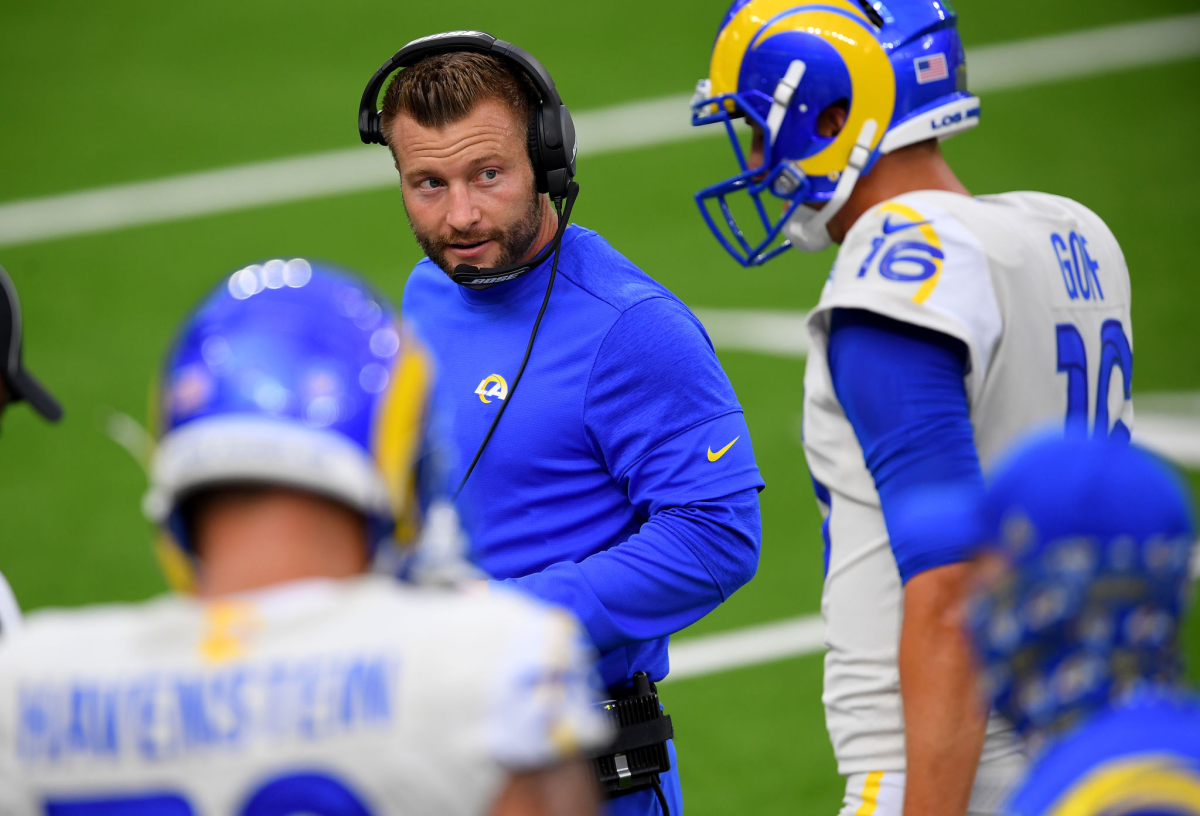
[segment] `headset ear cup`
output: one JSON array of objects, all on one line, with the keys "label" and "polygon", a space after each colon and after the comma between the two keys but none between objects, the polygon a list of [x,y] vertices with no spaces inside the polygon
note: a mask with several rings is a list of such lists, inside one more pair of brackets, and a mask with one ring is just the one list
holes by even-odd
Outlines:
[{"label": "headset ear cup", "polygon": [[536,188],[538,193],[544,194],[548,192],[548,188],[543,151],[541,107],[535,104],[531,113],[527,138],[527,147],[533,170]]}]

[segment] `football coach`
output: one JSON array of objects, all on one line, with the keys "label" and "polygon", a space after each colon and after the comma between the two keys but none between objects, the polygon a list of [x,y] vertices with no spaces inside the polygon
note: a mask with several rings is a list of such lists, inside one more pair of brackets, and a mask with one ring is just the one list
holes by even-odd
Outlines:
[{"label": "football coach", "polygon": [[[459,508],[475,562],[493,579],[574,611],[599,649],[601,675],[617,699],[631,688],[639,671],[655,682],[668,674],[668,638],[714,609],[756,573],[761,537],[758,491],[763,487],[741,407],[701,324],[682,302],[620,254],[596,232],[568,223],[576,192],[574,128],[548,73],[531,55],[481,32],[452,32],[412,42],[382,66],[364,93],[359,122],[363,140],[387,143],[395,160],[410,228],[426,255],[409,276],[403,299],[403,318],[424,338],[438,367],[439,396],[449,408]],[[610,814],[656,814],[665,803],[673,816],[683,813],[674,761],[658,792],[645,788],[607,803]],[[375,112],[381,88],[392,73],[380,111]]]}]

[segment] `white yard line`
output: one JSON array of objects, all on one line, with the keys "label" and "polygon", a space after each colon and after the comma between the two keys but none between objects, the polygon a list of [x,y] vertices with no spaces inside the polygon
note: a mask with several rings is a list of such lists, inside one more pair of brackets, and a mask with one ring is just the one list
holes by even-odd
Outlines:
[{"label": "white yard line", "polygon": [[[391,187],[397,182],[387,151],[380,147],[355,147],[340,150],[14,202],[0,205],[0,247],[172,221],[256,207]],[[994,91],[1190,58],[1200,54],[1200,13],[970,49],[968,53],[971,87],[977,91]],[[584,157],[723,134],[722,127],[691,128],[687,95],[675,95],[577,113],[576,120],[581,153]]]},{"label": "white yard line", "polygon": [[682,639],[672,642],[669,649],[670,671],[667,681],[679,680],[747,666],[751,666],[817,652],[823,649],[823,623],[819,614],[799,617],[711,635]]},{"label": "white yard line", "polygon": [[1134,400],[1135,412],[1133,440],[1184,467],[1193,468],[1200,468],[1200,416],[1184,416],[1152,413],[1137,410],[1138,403],[1136,393]]},{"label": "white yard line", "polygon": [[723,309],[695,308],[694,312],[704,326],[716,348],[729,351],[745,351],[784,357],[804,358],[807,354],[809,345],[806,323],[807,313],[799,311]]},{"label": "white yard line", "polygon": [[[251,164],[22,201],[0,205],[0,247],[36,241],[186,219],[256,207],[396,187],[398,178],[387,149],[379,146],[360,146],[336,151]],[[687,115],[689,97],[675,96],[580,113],[576,118],[581,154],[587,156],[710,135],[706,130],[691,127]]]},{"label": "white yard line", "polygon": [[969,88],[976,93],[1033,85],[1130,69],[1192,58],[1200,54],[1200,14],[1193,13],[990,46],[971,49],[967,52]]}]

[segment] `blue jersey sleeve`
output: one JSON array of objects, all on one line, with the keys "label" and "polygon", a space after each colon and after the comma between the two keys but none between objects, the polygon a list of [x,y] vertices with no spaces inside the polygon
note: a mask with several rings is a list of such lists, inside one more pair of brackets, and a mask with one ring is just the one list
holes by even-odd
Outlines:
[{"label": "blue jersey sleeve", "polygon": [[903,323],[864,310],[838,309],[833,312],[828,352],[829,367],[837,397],[858,439],[878,492],[898,570],[904,583],[920,572],[964,560],[970,556],[965,543],[947,538],[937,541],[923,534],[915,514],[906,512],[906,503],[920,498],[931,485],[952,484],[972,488],[982,487],[982,474],[974,439],[964,381],[969,358],[964,343],[945,334]]},{"label": "blue jersey sleeve", "polygon": [[511,582],[540,598],[570,608],[582,621],[601,652],[671,634],[704,616],[752,577],[757,567],[761,537],[757,492],[763,485],[756,465],[748,429],[734,393],[699,322],[679,303],[666,298],[651,298],[627,310],[606,335],[590,375],[584,417],[593,450],[646,521],[629,539],[576,563],[562,562]]}]

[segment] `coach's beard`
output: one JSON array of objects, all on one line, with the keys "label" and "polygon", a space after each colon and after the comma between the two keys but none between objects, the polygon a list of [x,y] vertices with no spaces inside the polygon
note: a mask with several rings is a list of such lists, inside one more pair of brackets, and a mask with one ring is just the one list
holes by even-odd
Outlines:
[{"label": "coach's beard", "polygon": [[541,228],[542,217],[540,196],[535,190],[522,217],[507,229],[495,229],[488,231],[464,233],[456,231],[447,236],[437,236],[424,234],[417,230],[410,218],[409,224],[418,243],[426,255],[448,275],[452,275],[457,264],[450,264],[446,258],[446,250],[454,244],[473,244],[488,240],[494,240],[500,248],[500,255],[490,267],[499,268],[518,263],[528,254]]}]

